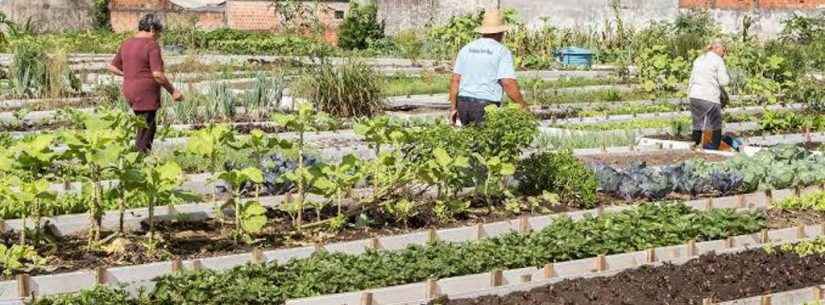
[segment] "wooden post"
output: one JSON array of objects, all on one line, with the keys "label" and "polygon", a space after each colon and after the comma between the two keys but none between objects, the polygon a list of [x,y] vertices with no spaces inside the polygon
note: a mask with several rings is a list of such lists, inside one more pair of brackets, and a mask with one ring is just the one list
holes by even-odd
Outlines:
[{"label": "wooden post", "polygon": [[256,264],[262,264],[264,261],[262,250],[256,246],[251,253],[251,263]]},{"label": "wooden post", "polygon": [[105,267],[101,266],[99,266],[94,269],[95,283],[99,285],[105,285],[107,281],[107,277],[106,275],[107,271]]},{"label": "wooden post", "polygon": [[705,202],[705,210],[708,211],[712,210],[713,208],[713,198],[708,198]]},{"label": "wooden post", "polygon": [[18,296],[21,298],[27,298],[31,295],[30,282],[30,276],[27,274],[18,274],[17,276],[17,280]]},{"label": "wooden post", "polygon": [[502,270],[498,269],[496,269],[490,273],[490,286],[493,287],[497,287],[502,285],[503,283],[503,274]]},{"label": "wooden post", "polygon": [[547,263],[549,264],[545,264],[543,268],[544,278],[547,279],[554,277],[557,275],[554,267],[553,264]]},{"label": "wooden post", "polygon": [[4,220],[0,219],[0,233],[5,232],[6,230],[6,224]]},{"label": "wooden post", "polygon": [[532,275],[530,274],[524,274],[520,276],[520,278],[522,283],[528,283],[532,281]]},{"label": "wooden post", "polygon": [[821,224],[819,225],[820,229],[820,233],[818,233],[822,236],[825,236],[825,224]]},{"label": "wooden post", "polygon": [[692,257],[696,255],[696,249],[695,242],[694,240],[690,240],[688,241],[687,241],[685,246],[686,248],[686,254],[688,257]]},{"label": "wooden post", "polygon": [[713,303],[712,299],[710,298],[705,298],[702,300],[702,304],[705,305],[712,305]]},{"label": "wooden post", "polygon": [[796,197],[800,197],[801,195],[801,188],[798,186],[794,186],[794,196]]},{"label": "wooden post", "polygon": [[761,301],[760,304],[763,305],[772,305],[772,299],[771,295],[765,295],[761,297]]},{"label": "wooden post", "polygon": [[656,261],[656,255],[655,248],[651,248],[651,249],[646,250],[646,263],[651,264],[655,263]]},{"label": "wooden post", "polygon": [[369,292],[363,292],[361,295],[361,305],[373,305],[374,303],[373,297],[373,293]]},{"label": "wooden post", "polygon": [[430,244],[434,243],[438,241],[438,237],[437,232],[435,229],[436,228],[429,228],[427,232],[427,243]]},{"label": "wooden post", "polygon": [[769,189],[764,191],[766,197],[767,203],[767,208],[770,209],[773,203],[773,199],[772,190]]},{"label": "wooden post", "polygon": [[192,262],[192,269],[195,271],[199,271],[203,270],[203,266],[201,260],[197,259],[193,261]]},{"label": "wooden post", "polygon": [[822,289],[818,286],[816,286],[812,288],[812,293],[814,301],[818,302],[822,301]]},{"label": "wooden post", "polygon": [[325,250],[323,243],[315,243],[314,246],[314,253],[319,253]]},{"label": "wooden post", "polygon": [[604,213],[604,207],[601,205],[600,205],[596,207],[596,217],[602,217]]},{"label": "wooden post", "polygon": [[484,224],[480,223],[476,225],[475,230],[475,239],[477,240],[481,240],[484,236],[484,230],[483,225]]},{"label": "wooden post", "polygon": [[175,273],[178,272],[182,271],[182,263],[180,258],[178,257],[176,257],[172,259],[171,264],[171,272]]},{"label": "wooden post", "polygon": [[769,242],[768,230],[764,229],[763,229],[760,234],[760,239],[761,243],[765,244]]},{"label": "wooden post", "polygon": [[519,217],[519,233],[520,233],[524,234],[529,232],[530,230],[529,218],[527,215],[523,215]]},{"label": "wooden post", "polygon": [[369,240],[368,245],[367,247],[371,250],[375,250],[376,251],[380,249],[380,242],[378,238],[376,237],[374,237]]},{"label": "wooden post", "polygon": [[731,236],[727,238],[725,242],[725,247],[729,249],[734,247],[735,245],[735,241],[734,237]]},{"label": "wooden post", "polygon": [[806,238],[805,226],[803,225],[797,225],[796,230],[797,239],[802,239]]},{"label": "wooden post", "polygon": [[438,290],[437,280],[433,279],[428,279],[426,282],[425,293],[425,297],[428,299],[434,299],[440,297]]},{"label": "wooden post", "polygon": [[594,266],[595,272],[602,272],[606,270],[606,260],[604,255],[600,255],[595,258]]},{"label": "wooden post", "polygon": [[745,196],[741,194],[737,195],[736,196],[737,204],[737,208],[744,208],[746,207]]}]

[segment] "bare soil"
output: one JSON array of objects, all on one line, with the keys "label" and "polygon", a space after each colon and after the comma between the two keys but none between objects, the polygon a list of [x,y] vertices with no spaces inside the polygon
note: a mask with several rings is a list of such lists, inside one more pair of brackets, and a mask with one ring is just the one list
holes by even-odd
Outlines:
[{"label": "bare soil", "polygon": [[770,254],[761,249],[754,249],[742,253],[721,255],[711,254],[703,255],[682,265],[667,264],[655,267],[645,266],[636,269],[625,271],[613,276],[566,280],[555,284],[533,289],[527,292],[517,292],[504,296],[488,296],[471,299],[450,300],[444,299],[432,301],[431,305],[580,305],[606,304],[651,305],[702,304],[703,298],[710,298],[715,302],[720,302],[804,288],[825,283],[825,256],[819,255],[800,256],[796,254],[779,251]]},{"label": "bare soil", "polygon": [[589,164],[601,163],[613,167],[623,168],[628,167],[635,162],[644,162],[649,166],[669,165],[693,159],[701,159],[712,162],[724,161],[728,157],[720,155],[687,150],[670,150],[666,151],[644,152],[615,154],[609,153],[595,155],[581,156],[577,157],[582,161]]}]

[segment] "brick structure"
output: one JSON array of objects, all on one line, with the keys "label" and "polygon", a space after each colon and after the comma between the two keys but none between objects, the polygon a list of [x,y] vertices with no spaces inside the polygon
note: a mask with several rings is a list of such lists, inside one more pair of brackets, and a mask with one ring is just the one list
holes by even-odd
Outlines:
[{"label": "brick structure", "polygon": [[[272,0],[112,0],[110,7],[113,30],[117,32],[134,31],[141,16],[150,12],[156,12],[162,14],[165,18],[167,25],[171,27],[177,24],[191,25],[194,20],[196,26],[202,29],[214,29],[226,27],[233,29],[253,31],[280,31],[280,16],[277,12]],[[336,0],[332,1],[307,1],[302,4],[311,7],[324,30],[324,39],[333,44],[337,41],[337,31],[349,6],[347,0]]]}]

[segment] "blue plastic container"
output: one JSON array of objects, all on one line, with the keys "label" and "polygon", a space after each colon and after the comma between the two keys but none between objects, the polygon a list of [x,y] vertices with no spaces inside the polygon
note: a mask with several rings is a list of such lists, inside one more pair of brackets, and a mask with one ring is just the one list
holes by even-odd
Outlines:
[{"label": "blue plastic container", "polygon": [[566,65],[584,67],[589,68],[592,66],[593,58],[593,52],[587,49],[575,47],[562,48],[557,54],[560,62]]}]

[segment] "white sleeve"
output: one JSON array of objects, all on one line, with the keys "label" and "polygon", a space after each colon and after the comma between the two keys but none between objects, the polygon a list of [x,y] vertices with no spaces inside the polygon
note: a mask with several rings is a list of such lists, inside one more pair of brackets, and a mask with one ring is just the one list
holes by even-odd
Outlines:
[{"label": "white sleeve", "polygon": [[717,70],[716,68],[717,73],[716,77],[720,87],[724,87],[729,85],[731,80],[730,76],[727,70],[726,65],[723,59],[719,58],[717,66]]},{"label": "white sleeve", "polygon": [[500,59],[497,74],[497,79],[501,80],[502,79],[516,79],[516,76],[514,68],[514,62],[512,54],[510,51],[505,49]]},{"label": "white sleeve", "polygon": [[463,47],[459,52],[454,63],[453,72],[453,73],[457,74],[462,75],[466,73],[466,60],[464,59],[465,55],[466,57],[465,52]]}]

